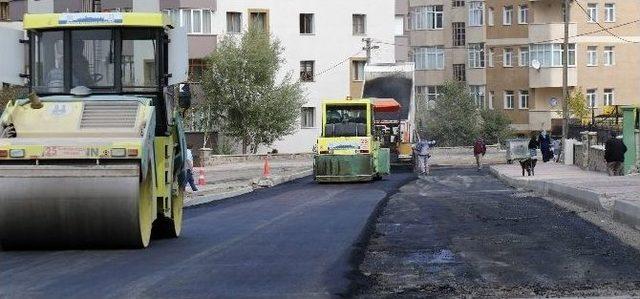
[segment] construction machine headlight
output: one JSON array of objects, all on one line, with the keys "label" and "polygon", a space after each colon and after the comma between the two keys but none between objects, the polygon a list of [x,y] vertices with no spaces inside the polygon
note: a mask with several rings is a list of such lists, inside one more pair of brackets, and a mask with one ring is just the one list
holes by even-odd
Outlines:
[{"label": "construction machine headlight", "polygon": [[111,157],[125,157],[126,155],[126,149],[124,148],[114,148],[112,149],[111,150]]},{"label": "construction machine headlight", "polygon": [[25,150],[23,149],[11,149],[9,155],[12,158],[23,158],[25,155]]}]

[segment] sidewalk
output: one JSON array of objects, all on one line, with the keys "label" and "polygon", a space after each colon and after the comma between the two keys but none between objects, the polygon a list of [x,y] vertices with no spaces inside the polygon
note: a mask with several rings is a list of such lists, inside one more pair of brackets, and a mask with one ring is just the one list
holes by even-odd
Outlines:
[{"label": "sidewalk", "polygon": [[523,177],[521,168],[519,164],[505,165],[495,165],[490,167],[491,173],[499,179],[512,187],[522,188],[544,194],[566,199],[586,208],[603,212],[615,220],[629,225],[640,230],[640,176],[635,175],[620,177],[610,177],[605,173],[585,171],[575,166],[552,163],[539,163],[535,169],[535,177]]},{"label": "sidewalk", "polygon": [[[267,183],[272,186],[311,175],[313,166],[312,161],[276,161],[270,162],[271,174],[269,180],[261,182],[263,172],[264,162],[260,161],[251,161],[220,165],[205,168],[205,174],[206,184],[203,186],[198,186],[200,192],[192,193],[187,185],[187,196],[185,199],[185,206],[191,206],[236,196],[251,192],[255,189],[262,188],[259,183]],[[199,169],[194,169],[194,178],[197,184],[199,173]]]}]

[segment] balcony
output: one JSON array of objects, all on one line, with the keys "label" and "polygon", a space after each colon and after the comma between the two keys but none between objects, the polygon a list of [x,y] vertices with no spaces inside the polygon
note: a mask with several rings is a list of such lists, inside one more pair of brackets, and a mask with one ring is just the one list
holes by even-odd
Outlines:
[{"label": "balcony", "polygon": [[[544,24],[529,24],[528,29],[529,43],[538,43],[543,41],[547,41],[551,40],[558,39],[558,43],[563,42],[561,40],[564,36],[564,23],[548,23]],[[577,23],[569,23],[569,36],[577,36]],[[573,42],[571,38],[570,37],[570,42]]]},{"label": "balcony", "polygon": [[[529,68],[529,84],[531,88],[545,88],[562,87],[563,83],[563,71],[562,67],[544,67],[537,70],[533,68]],[[568,72],[568,85],[574,87],[572,86],[577,86],[577,67],[569,67]]]}]

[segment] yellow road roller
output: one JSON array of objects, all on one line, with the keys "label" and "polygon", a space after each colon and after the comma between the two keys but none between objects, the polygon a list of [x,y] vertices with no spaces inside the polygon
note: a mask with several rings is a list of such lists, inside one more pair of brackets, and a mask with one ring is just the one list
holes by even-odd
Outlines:
[{"label": "yellow road roller", "polygon": [[22,63],[20,55],[28,56],[26,73],[5,75],[9,79],[22,77],[30,96],[8,102],[0,119],[0,243],[3,249],[29,247],[54,247],[143,248],[148,246],[152,235],[164,237],[179,237],[181,230],[185,172],[186,144],[179,111],[188,108],[191,99],[175,90],[176,85],[187,80],[187,39],[185,30],[172,27],[169,20],[160,13],[118,13],[101,13],[26,14],[24,18],[22,38],[13,40],[14,33],[3,34],[4,47],[16,47],[18,55],[12,58],[4,57],[0,65],[6,70],[20,69],[7,64]]}]

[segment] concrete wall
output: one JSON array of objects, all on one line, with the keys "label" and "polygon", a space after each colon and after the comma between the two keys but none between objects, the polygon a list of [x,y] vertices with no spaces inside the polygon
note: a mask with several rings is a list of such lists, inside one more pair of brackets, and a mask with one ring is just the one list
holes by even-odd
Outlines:
[{"label": "concrete wall", "polygon": [[[226,13],[230,11],[242,13],[243,27],[247,26],[249,9],[267,9],[269,13],[269,32],[281,41],[284,50],[283,57],[286,61],[281,70],[279,77],[283,78],[285,74],[292,73],[294,81],[299,79],[300,60],[315,60],[315,82],[303,82],[308,101],[304,106],[316,108],[315,127],[301,129],[273,145],[280,153],[305,152],[311,151],[316,139],[320,133],[320,104],[322,99],[343,98],[350,94],[350,69],[349,58],[364,58],[362,36],[352,35],[352,14],[367,14],[367,37],[390,43],[394,42],[395,0],[378,0],[375,5],[371,5],[371,1],[363,0],[352,0],[348,1],[338,0],[313,1],[303,0],[251,0],[239,1],[228,0],[219,2],[214,18],[214,30],[221,40],[227,36]],[[395,49],[393,45],[380,44],[380,49],[372,52],[372,63],[387,63],[394,62]],[[301,35],[299,31],[299,13],[314,13],[315,33],[310,35]],[[327,71],[323,75],[317,76],[321,71]],[[342,61],[346,63],[337,64]]]}]

